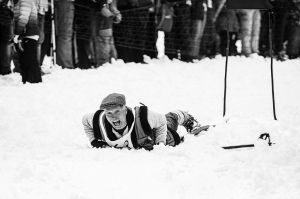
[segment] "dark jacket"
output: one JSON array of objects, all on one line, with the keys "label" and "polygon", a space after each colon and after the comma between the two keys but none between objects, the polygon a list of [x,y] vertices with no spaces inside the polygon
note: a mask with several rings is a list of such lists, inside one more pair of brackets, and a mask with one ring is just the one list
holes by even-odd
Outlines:
[{"label": "dark jacket", "polygon": [[14,5],[14,1],[12,0],[0,0],[0,24],[6,24],[10,22],[13,18],[14,14],[13,11]]},{"label": "dark jacket", "polygon": [[216,28],[218,32],[225,30],[227,30],[227,20],[228,22],[228,26],[229,32],[238,32],[239,30],[239,24],[237,15],[236,10],[231,10],[224,8],[223,8],[218,17],[216,21]]}]

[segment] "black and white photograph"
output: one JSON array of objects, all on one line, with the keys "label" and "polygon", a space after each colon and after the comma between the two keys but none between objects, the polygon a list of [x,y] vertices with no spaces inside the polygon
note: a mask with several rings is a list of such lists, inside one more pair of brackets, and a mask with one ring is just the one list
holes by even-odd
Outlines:
[{"label": "black and white photograph", "polygon": [[0,199],[252,199],[298,199],[300,195],[300,66],[300,0],[0,0]]}]

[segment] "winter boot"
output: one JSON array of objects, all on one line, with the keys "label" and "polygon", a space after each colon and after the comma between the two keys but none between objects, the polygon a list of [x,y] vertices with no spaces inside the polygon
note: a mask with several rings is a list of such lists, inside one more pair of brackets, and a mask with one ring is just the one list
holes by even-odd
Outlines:
[{"label": "winter boot", "polygon": [[189,114],[185,112],[184,115],[185,119],[182,125],[184,126],[188,133],[195,135],[195,136],[199,134],[203,131],[207,131],[210,126],[209,125],[201,126],[195,118]]},{"label": "winter boot", "polygon": [[193,130],[194,126],[198,124],[197,120],[194,117],[189,114],[185,112],[184,113],[184,123],[183,121],[182,126],[184,126],[188,133],[189,131],[189,133]]}]

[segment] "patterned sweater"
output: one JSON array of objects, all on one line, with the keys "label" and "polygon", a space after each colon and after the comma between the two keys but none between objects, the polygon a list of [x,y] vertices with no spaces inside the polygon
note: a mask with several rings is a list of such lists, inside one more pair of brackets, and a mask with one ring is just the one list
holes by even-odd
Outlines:
[{"label": "patterned sweater", "polygon": [[19,0],[19,2],[15,5],[14,9],[15,17],[15,35],[21,35],[25,37],[39,36],[38,25],[38,15],[37,17],[38,9],[38,0]]}]

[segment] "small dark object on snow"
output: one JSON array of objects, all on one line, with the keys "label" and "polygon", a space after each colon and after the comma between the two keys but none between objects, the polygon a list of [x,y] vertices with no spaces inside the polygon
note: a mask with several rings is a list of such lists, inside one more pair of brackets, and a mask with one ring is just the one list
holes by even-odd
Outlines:
[{"label": "small dark object on snow", "polygon": [[230,149],[245,148],[254,147],[254,144],[247,144],[245,145],[241,145],[229,146],[221,147],[224,149]]},{"label": "small dark object on snow", "polygon": [[276,143],[272,143],[271,140],[269,133],[264,133],[260,135],[259,138],[260,139],[267,140],[268,138],[268,145],[270,146]]}]

